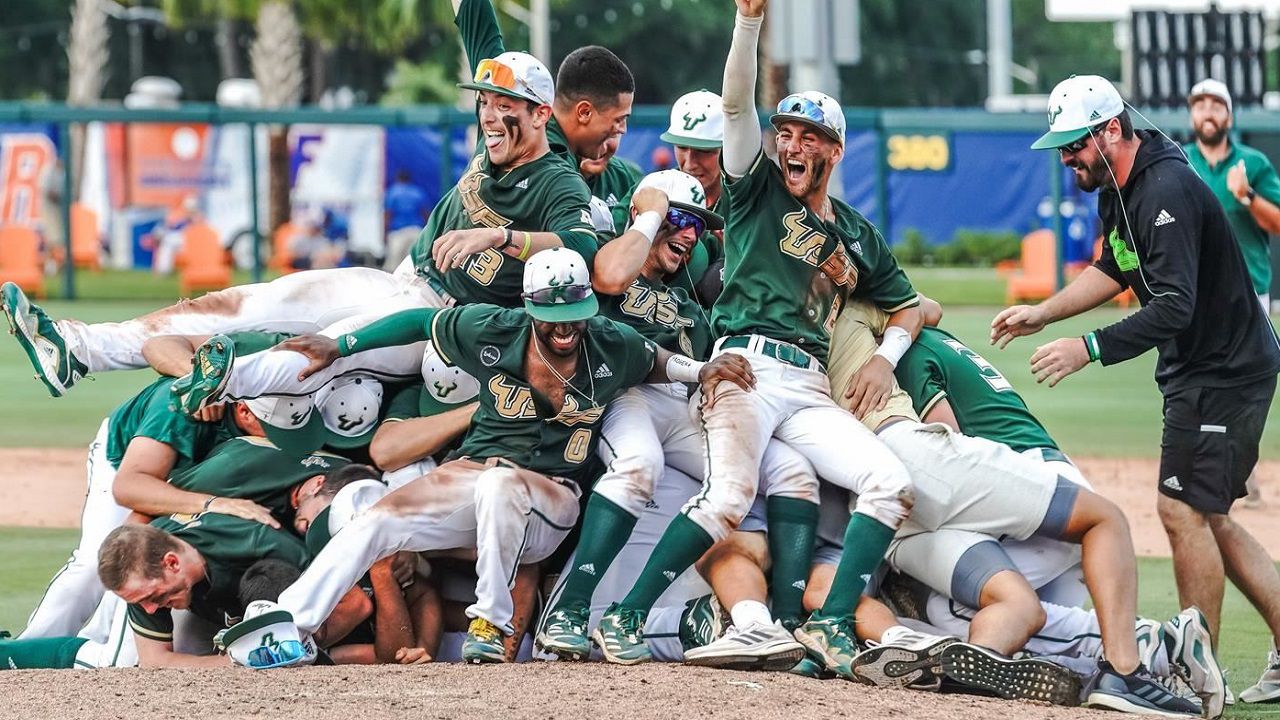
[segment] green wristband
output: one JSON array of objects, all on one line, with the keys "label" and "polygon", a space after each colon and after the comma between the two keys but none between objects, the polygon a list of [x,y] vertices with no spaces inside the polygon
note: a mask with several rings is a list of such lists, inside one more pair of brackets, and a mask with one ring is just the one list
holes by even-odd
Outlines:
[{"label": "green wristband", "polygon": [[1089,356],[1090,362],[1096,362],[1100,360],[1100,347],[1097,338],[1096,330],[1081,337],[1084,342]]}]

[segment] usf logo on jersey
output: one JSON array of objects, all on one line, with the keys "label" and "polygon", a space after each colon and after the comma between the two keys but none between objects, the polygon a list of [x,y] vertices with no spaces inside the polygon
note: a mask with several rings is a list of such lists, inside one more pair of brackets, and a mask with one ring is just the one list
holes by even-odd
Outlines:
[{"label": "usf logo on jersey", "polygon": [[627,289],[619,306],[620,311],[626,315],[676,330],[693,327],[694,321],[679,314],[679,301],[670,291],[658,291],[634,281]]},{"label": "usf logo on jersey", "polygon": [[584,410],[575,396],[571,392],[566,392],[563,405],[559,414],[551,420],[570,426],[581,424],[594,424],[602,417],[605,407],[592,405]]},{"label": "usf logo on jersey", "polygon": [[536,406],[531,391],[528,387],[516,385],[506,375],[495,375],[489,380],[488,388],[495,400],[495,408],[500,416],[510,419],[537,419]]},{"label": "usf logo on jersey", "polygon": [[958,341],[953,339],[947,339],[943,342],[958,354],[964,357],[978,367],[983,378],[992,389],[1001,392],[1013,390],[1011,385],[1003,375],[983,357]]},{"label": "usf logo on jersey", "polygon": [[827,236],[815,228],[806,223],[808,214],[807,210],[803,209],[783,215],[782,222],[786,233],[779,243],[781,251],[785,254],[798,259],[812,266],[817,267],[822,249],[827,241]]},{"label": "usf logo on jersey", "polygon": [[458,182],[457,186],[460,200],[466,213],[475,226],[495,228],[508,226],[511,221],[491,208],[481,195],[483,183],[490,178],[483,168],[483,155],[477,155],[471,162],[467,170]]}]

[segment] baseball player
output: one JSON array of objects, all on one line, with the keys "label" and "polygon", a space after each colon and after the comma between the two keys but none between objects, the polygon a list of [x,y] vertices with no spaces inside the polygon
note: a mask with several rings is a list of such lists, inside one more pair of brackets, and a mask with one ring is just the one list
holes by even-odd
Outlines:
[{"label": "baseball player", "polygon": [[410,481],[428,473],[437,466],[436,456],[443,456],[447,451],[456,447],[469,427],[478,404],[475,399],[479,389],[474,379],[456,367],[447,366],[433,353],[430,362],[437,366],[438,371],[428,375],[435,378],[422,383],[405,385],[390,398],[386,410],[369,446],[371,459],[384,472],[383,479],[391,489],[396,489]]},{"label": "baseball player", "polygon": [[[673,521],[630,594],[604,616],[593,636],[610,662],[641,662],[649,657],[641,635],[645,613],[668,583],[738,525],[756,496],[760,463],[770,436],[778,438],[809,459],[820,477],[859,492],[859,507],[850,528],[858,553],[847,553],[838,584],[849,587],[851,600],[861,592],[862,577],[874,571],[910,506],[910,480],[901,463],[872,434],[832,400],[823,365],[836,315],[853,288],[895,314],[895,324],[878,359],[859,372],[854,408],[874,408],[886,398],[893,366],[921,321],[915,293],[876,229],[845,203],[826,195],[827,182],[843,152],[844,120],[838,105],[829,97],[813,92],[788,95],[770,121],[778,127],[779,168],[764,155],[753,99],[756,75],[756,49],[765,3],[761,0],[739,0],[735,31],[725,71],[723,163],[728,207],[724,288],[711,317],[713,334],[719,336],[712,356],[735,355],[748,360],[759,383],[752,393],[723,388],[713,407],[701,410],[707,461],[704,489]],[[852,604],[837,615],[850,615]]]},{"label": "baseball player", "polygon": [[[1178,148],[1155,132],[1134,129],[1123,99],[1109,82],[1097,76],[1075,76],[1060,83],[1050,95],[1050,129],[1032,147],[1057,151],[1083,191],[1100,190],[1099,208],[1105,240],[1101,257],[1061,291],[1037,306],[1015,306],[1000,312],[992,322],[991,340],[1004,346],[1015,337],[1037,333],[1048,324],[1098,306],[1128,286],[1137,294],[1143,308],[1117,323],[1079,337],[1057,339],[1040,346],[1030,359],[1037,381],[1055,384],[1094,361],[1109,365],[1158,349],[1155,377],[1164,399],[1164,428],[1157,509],[1170,540],[1180,601],[1203,610],[1215,635],[1219,625],[1225,573],[1252,599],[1280,596],[1280,577],[1265,549],[1227,514],[1235,499],[1244,497],[1280,368],[1280,342],[1258,302],[1222,204],[1189,166]],[[1279,663],[1241,697],[1261,699],[1280,689]],[[1280,637],[1280,606],[1260,600],[1254,603],[1276,639]]]},{"label": "baseball player", "polygon": [[590,219],[589,193],[575,168],[566,168],[548,148],[547,133],[554,87],[548,70],[525,53],[506,53],[477,63],[476,81],[462,84],[479,92],[478,119],[484,141],[461,180],[434,209],[424,232],[406,262],[393,274],[363,267],[296,273],[270,282],[231,288],[120,323],[87,324],[69,320],[55,322],[11,283],[0,288],[0,301],[11,328],[49,392],[57,398],[87,373],[144,366],[142,343],[153,335],[206,335],[247,330],[315,332],[350,318],[375,319],[400,309],[482,301],[508,306],[517,305],[522,262],[539,249],[567,245],[590,258],[597,243]]},{"label": "baseball player", "polygon": [[[566,659],[584,659],[592,652],[588,635],[589,605],[598,584],[628,539],[666,466],[699,478],[704,472],[701,436],[688,411],[688,389],[682,384],[638,385],[610,404],[604,415],[599,457],[608,465],[588,503],[575,566],[571,568],[558,597],[545,618],[536,640],[538,648]],[[662,279],[680,266],[700,236],[722,225],[722,218],[706,209],[698,180],[675,169],[646,175],[631,200],[634,219],[628,232],[603,246],[597,257],[592,285],[604,298],[604,316],[631,326],[663,349],[697,358],[705,357],[710,347],[709,327],[702,309],[681,290],[666,287]],[[773,502],[781,504],[780,517],[816,515],[817,480],[807,461],[775,440],[766,452],[761,472],[772,479],[776,490]],[[776,628],[795,653],[801,651],[785,630]],[[800,592],[795,592],[794,615],[800,615]],[[788,515],[788,503],[803,506]]]},{"label": "baseball player", "polygon": [[[884,559],[893,567],[969,607],[981,608],[969,626],[970,643],[949,643],[945,638],[912,636],[884,641],[881,629],[859,617],[858,637],[881,642],[869,661],[841,631],[831,629],[848,620],[832,619],[831,603],[841,592],[839,575],[848,561],[849,536],[830,593],[819,611],[795,635],[833,671],[850,678],[860,657],[859,672],[881,674],[897,660],[896,649],[915,653],[913,665],[972,663],[975,655],[1001,660],[1022,647],[1046,620],[1034,591],[1009,559],[995,538],[1022,540],[1037,537],[1081,543],[1086,583],[1095,603],[1106,655],[1086,692],[1086,705],[1129,711],[1199,715],[1199,708],[1165,690],[1140,664],[1132,623],[1136,613],[1136,562],[1125,515],[1113,503],[1063,477],[1041,459],[1031,459],[1002,444],[953,432],[946,424],[920,424],[908,398],[896,385],[885,409],[862,418],[907,466],[915,493],[911,514],[895,536]],[[851,384],[853,372],[876,348],[873,330],[885,326],[887,315],[861,301],[846,308],[842,353],[833,357],[832,386],[838,390]],[[1024,685],[1027,698],[1060,683],[1052,664],[1042,663],[1008,675]]]},{"label": "baseball player", "polygon": [[[430,341],[444,359],[476,377],[483,391],[470,430],[454,457],[431,474],[392,493],[351,524],[315,561],[303,578],[280,598],[302,630],[313,633],[338,599],[373,562],[393,551],[473,547],[477,548],[477,601],[467,612],[473,618],[463,656],[471,662],[501,661],[505,655],[502,638],[512,633],[509,585],[517,564],[537,562],[552,553],[577,519],[579,488],[591,466],[605,404],[631,386],[646,380],[714,383],[722,379],[751,386],[745,363],[729,358],[705,364],[656,348],[632,329],[596,315],[598,308],[585,260],[571,250],[560,248],[541,252],[527,263],[523,311],[479,304],[442,311],[427,309],[398,313],[336,340],[322,336],[299,338],[284,344],[313,358],[304,376],[346,355],[353,357],[386,345]],[[198,354],[197,366],[218,364],[217,355]]]}]

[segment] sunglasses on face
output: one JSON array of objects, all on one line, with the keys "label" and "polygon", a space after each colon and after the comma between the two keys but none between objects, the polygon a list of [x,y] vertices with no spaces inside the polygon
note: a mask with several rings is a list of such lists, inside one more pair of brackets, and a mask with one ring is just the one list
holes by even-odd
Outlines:
[{"label": "sunglasses on face", "polygon": [[673,207],[668,209],[665,220],[669,224],[677,230],[681,230],[692,227],[697,236],[701,236],[706,230],[706,223],[701,217],[691,212]]},{"label": "sunglasses on face", "polygon": [[1101,132],[1105,127],[1107,123],[1105,122],[1089,128],[1087,133],[1080,138],[1070,143],[1058,147],[1058,150],[1072,154],[1077,153],[1084,149],[1091,137]]},{"label": "sunglasses on face", "polygon": [[590,285],[564,285],[549,287],[522,294],[522,298],[536,305],[548,305],[573,303],[583,300],[592,294],[592,289]]}]

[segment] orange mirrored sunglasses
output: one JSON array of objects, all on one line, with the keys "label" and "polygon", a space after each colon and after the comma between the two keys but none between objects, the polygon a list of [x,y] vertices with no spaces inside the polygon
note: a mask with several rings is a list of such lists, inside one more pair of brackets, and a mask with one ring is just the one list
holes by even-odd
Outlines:
[{"label": "orange mirrored sunglasses", "polygon": [[478,64],[474,78],[474,82],[487,84],[513,91],[519,91],[515,71],[509,66],[494,59],[485,59]]}]

